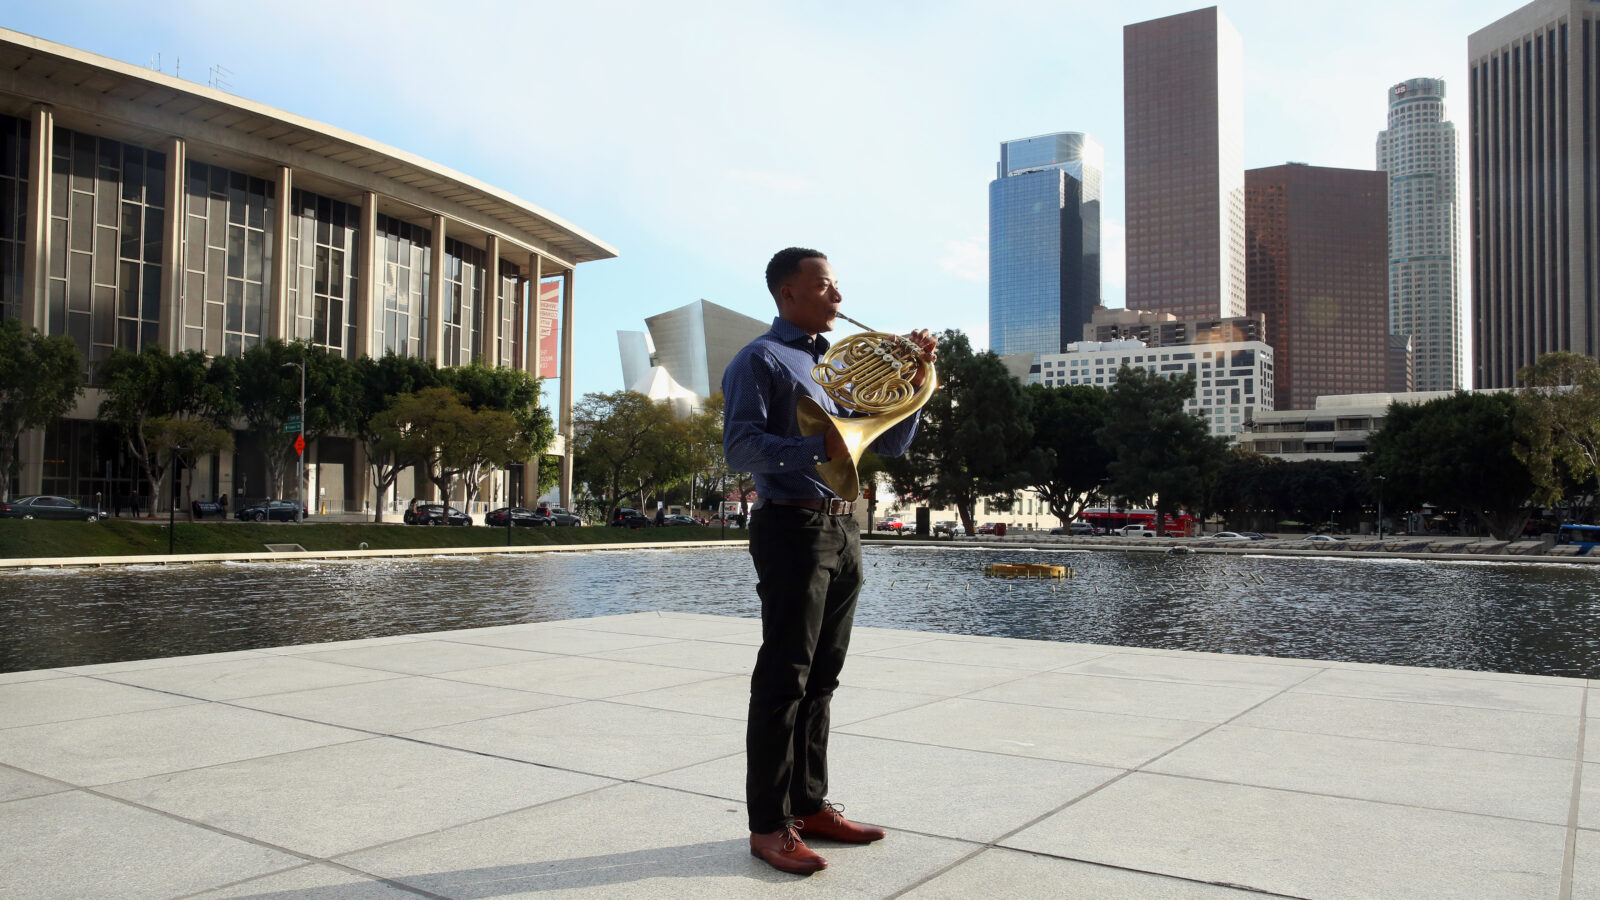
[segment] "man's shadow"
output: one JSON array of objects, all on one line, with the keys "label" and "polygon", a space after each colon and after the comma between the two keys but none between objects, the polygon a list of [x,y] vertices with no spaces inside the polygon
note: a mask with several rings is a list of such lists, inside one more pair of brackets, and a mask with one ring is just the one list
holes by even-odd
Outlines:
[{"label": "man's shadow", "polygon": [[241,895],[242,900],[392,900],[397,884],[460,900],[472,900],[518,894],[629,884],[655,878],[744,879],[754,883],[785,883],[801,877],[780,872],[750,855],[745,838],[556,860],[405,876],[388,882],[377,881]]}]

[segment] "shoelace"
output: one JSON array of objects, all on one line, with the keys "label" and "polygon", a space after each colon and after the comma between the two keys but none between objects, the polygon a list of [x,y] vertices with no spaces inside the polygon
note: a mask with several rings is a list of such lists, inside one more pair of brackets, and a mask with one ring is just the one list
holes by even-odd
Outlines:
[{"label": "shoelace", "polygon": [[783,848],[783,852],[787,853],[795,851],[799,840],[799,830],[803,827],[803,823],[797,822],[793,822],[784,828],[785,834],[785,842]]},{"label": "shoelace", "polygon": [[843,804],[836,803],[825,800],[822,807],[819,812],[826,811],[830,813],[833,819],[834,824],[842,824],[845,820],[843,814],[845,808]]}]

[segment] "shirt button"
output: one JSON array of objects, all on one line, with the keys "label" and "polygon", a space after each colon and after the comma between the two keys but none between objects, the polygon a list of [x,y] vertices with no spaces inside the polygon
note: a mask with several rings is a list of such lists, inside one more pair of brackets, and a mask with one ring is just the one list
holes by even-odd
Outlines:
[{"label": "shirt button", "polygon": [[780,467],[784,466],[784,463],[780,461],[778,464]]},{"label": "shirt button", "polygon": [[814,455],[813,459],[815,460],[813,461],[820,461],[820,457]]}]

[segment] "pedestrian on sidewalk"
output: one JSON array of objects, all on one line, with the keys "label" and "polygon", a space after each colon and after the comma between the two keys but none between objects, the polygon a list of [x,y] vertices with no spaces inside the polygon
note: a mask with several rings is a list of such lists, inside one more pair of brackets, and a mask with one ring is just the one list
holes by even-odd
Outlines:
[{"label": "pedestrian on sidewalk", "polygon": [[[791,247],[776,254],[767,266],[766,281],[779,313],[770,330],[742,349],[724,371],[723,390],[726,402],[725,455],[732,468],[752,472],[759,501],[749,521],[749,547],[758,578],[763,640],[752,675],[747,731],[747,800],[751,854],[785,872],[810,875],[828,864],[801,839],[822,839],[866,844],[884,838],[884,830],[845,820],[842,806],[827,800],[829,708],[845,660],[862,574],[859,530],[854,517],[855,498],[839,498],[818,475],[816,464],[849,455],[839,432],[801,437],[796,416],[797,399],[806,395],[833,413],[840,411],[809,374],[830,347],[822,333],[831,330],[842,298],[834,272],[824,253]],[[881,455],[899,456],[909,448],[920,417],[914,414],[884,433],[872,448]],[[909,336],[932,362],[935,341],[922,329]]]}]

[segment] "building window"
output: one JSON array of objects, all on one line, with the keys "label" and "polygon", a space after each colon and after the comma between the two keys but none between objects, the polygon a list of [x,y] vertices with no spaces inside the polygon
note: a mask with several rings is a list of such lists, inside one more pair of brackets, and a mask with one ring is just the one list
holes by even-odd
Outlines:
[{"label": "building window", "polygon": [[49,333],[70,335],[91,366],[117,348],[138,352],[145,346],[158,344],[160,309],[160,281],[165,229],[166,154],[57,127],[52,164],[51,221],[48,315]]},{"label": "building window", "polygon": [[442,317],[442,364],[446,366],[463,365],[481,357],[481,318],[485,251],[448,237],[445,242],[445,279]]},{"label": "building window", "polygon": [[293,312],[292,336],[348,358],[356,351],[355,305],[359,297],[359,239],[360,207],[298,189],[293,192],[288,253],[288,303]]},{"label": "building window", "polygon": [[263,179],[192,161],[187,167],[182,296],[184,349],[201,351],[213,355],[241,356],[246,348],[257,345],[268,332],[266,328],[274,218],[275,185]]},{"label": "building window", "polygon": [[0,321],[21,315],[18,303],[21,297],[27,218],[28,174],[31,150],[31,123],[25,119],[0,115]]},{"label": "building window", "polygon": [[428,299],[431,275],[431,232],[426,228],[380,214],[377,218],[378,249],[383,259],[379,304],[377,346],[381,352],[391,352],[401,356],[421,357],[427,338]]}]

